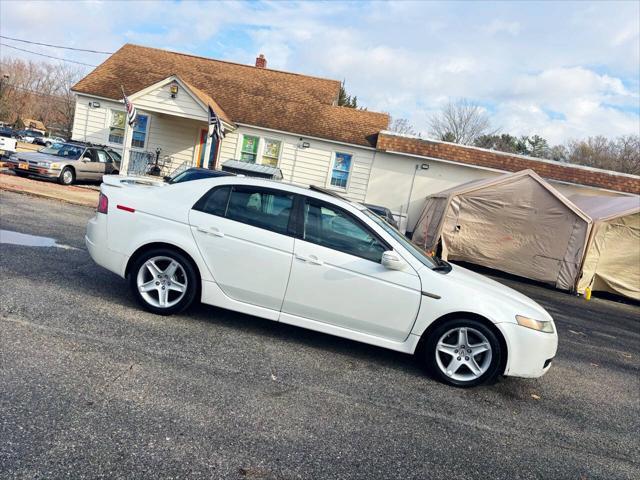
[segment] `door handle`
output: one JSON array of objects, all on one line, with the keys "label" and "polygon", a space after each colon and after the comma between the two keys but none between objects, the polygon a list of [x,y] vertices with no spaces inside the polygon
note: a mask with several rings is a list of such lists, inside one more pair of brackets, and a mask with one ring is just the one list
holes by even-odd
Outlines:
[{"label": "door handle", "polygon": [[295,257],[296,258],[307,263],[309,263],[315,265],[323,265],[323,263],[318,257],[314,255],[304,256],[305,255],[296,254]]},{"label": "door handle", "polygon": [[202,227],[197,227],[197,231],[204,233],[208,235],[212,235],[218,237],[224,237],[224,233],[221,232],[218,228],[214,227],[208,227],[210,228]]}]

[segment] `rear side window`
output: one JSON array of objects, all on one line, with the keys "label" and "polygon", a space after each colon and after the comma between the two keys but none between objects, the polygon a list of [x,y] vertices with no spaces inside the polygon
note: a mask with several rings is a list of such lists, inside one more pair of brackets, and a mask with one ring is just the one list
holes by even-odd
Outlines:
[{"label": "rear side window", "polygon": [[355,218],[343,210],[315,200],[307,199],[304,208],[304,240],[313,243],[372,261],[380,263],[383,252],[389,249],[381,240]]},{"label": "rear side window", "polygon": [[194,205],[193,209],[264,229],[283,234],[293,234],[293,227],[291,223],[291,214],[293,206],[294,195],[287,192],[248,186],[225,186],[215,188],[209,191]]},{"label": "rear side window", "polygon": [[193,209],[213,215],[224,217],[227,209],[228,200],[231,187],[229,186],[224,186],[222,187],[214,188],[208,192],[194,205]]},{"label": "rear side window", "polygon": [[294,195],[286,192],[249,187],[234,187],[230,196],[226,218],[283,234],[288,234]]}]

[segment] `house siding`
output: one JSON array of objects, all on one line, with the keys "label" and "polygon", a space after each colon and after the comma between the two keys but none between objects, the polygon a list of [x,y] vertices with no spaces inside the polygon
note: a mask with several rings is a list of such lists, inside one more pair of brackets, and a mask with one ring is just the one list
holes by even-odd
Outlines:
[{"label": "house siding", "polygon": [[186,92],[181,85],[175,98],[171,98],[170,88],[171,84],[167,84],[139,96],[132,96],[132,101],[135,105],[137,109],[153,111],[158,113],[191,119],[207,121],[208,117],[206,110],[187,92]]},{"label": "house siding", "polygon": [[[220,163],[230,159],[239,160],[243,135],[250,135],[260,137],[262,142],[265,138],[279,140],[282,144],[278,166],[282,172],[284,181],[293,184],[303,186],[315,185],[331,189],[355,201],[364,201],[375,151],[354,146],[342,145],[315,139],[308,139],[282,132],[276,132],[250,127],[240,126],[236,131],[227,135],[223,140],[220,152]],[[338,189],[330,186],[330,172],[336,152],[352,154],[352,165],[347,189]],[[302,148],[298,146],[304,141],[311,145],[307,148]],[[258,154],[262,151],[260,147]]]}]

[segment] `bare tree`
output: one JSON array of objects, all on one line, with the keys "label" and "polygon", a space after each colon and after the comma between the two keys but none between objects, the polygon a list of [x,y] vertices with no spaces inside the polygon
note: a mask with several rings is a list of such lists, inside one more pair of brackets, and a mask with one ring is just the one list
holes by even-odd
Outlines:
[{"label": "bare tree", "polygon": [[2,88],[0,92],[0,119],[9,122],[15,122],[23,118],[30,118],[41,121],[48,127],[53,127],[57,132],[66,135],[70,134],[72,127],[75,103],[74,95],[70,89],[82,76],[83,71],[81,67],[71,67],[63,64],[57,65],[53,63],[26,61],[20,59],[4,58],[0,63],[0,73],[2,80]]},{"label": "bare tree", "polygon": [[395,118],[390,121],[388,129],[391,131],[404,135],[418,136],[419,138],[420,135],[409,122],[406,118]]},{"label": "bare tree", "polygon": [[489,117],[486,113],[480,106],[465,99],[460,99],[455,101],[451,101],[443,107],[441,111],[431,116],[429,123],[431,134],[437,138],[446,141],[468,145],[472,145],[477,138],[482,136],[495,134],[497,131],[492,129]]},{"label": "bare tree", "polygon": [[586,140],[574,141],[569,142],[567,149],[567,160],[571,163],[585,165],[610,170],[618,171],[623,173],[640,174],[640,135],[628,135],[619,137],[615,139],[609,139],[603,136],[590,137]]}]

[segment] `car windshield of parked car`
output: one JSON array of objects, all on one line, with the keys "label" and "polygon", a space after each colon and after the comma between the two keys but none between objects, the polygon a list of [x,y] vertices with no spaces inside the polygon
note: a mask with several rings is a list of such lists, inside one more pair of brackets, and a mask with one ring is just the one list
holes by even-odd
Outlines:
[{"label": "car windshield of parked car", "polygon": [[433,268],[438,266],[437,262],[432,257],[428,256],[425,252],[418,248],[413,244],[403,235],[399,231],[377,215],[368,209],[363,211],[363,213],[381,227],[397,241],[417,259],[424,265],[430,268]]},{"label": "car windshield of parked car", "polygon": [[52,155],[57,153],[64,145],[65,144],[59,143],[55,143],[47,147],[43,148],[38,151],[41,153],[52,154]]},{"label": "car windshield of parked car", "polygon": [[41,153],[48,153],[52,155],[65,158],[69,160],[75,160],[79,159],[83,152],[84,148],[76,145],[66,144],[62,145],[58,144],[55,144],[42,150],[41,149]]}]

